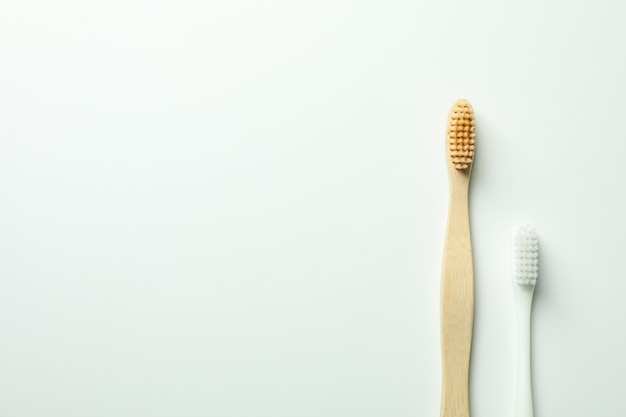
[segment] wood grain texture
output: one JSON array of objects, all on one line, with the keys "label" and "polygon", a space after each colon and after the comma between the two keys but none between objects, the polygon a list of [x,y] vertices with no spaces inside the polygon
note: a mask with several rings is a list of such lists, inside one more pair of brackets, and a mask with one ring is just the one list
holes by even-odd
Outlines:
[{"label": "wood grain texture", "polygon": [[[471,111],[471,106],[464,100],[458,100],[452,108],[448,120],[448,133],[446,143],[446,149],[450,191],[448,217],[443,259],[441,283],[441,327],[442,373],[441,417],[469,417],[469,389],[468,382],[473,320],[474,293],[472,251],[469,220],[468,195],[473,157],[466,168],[459,169],[450,153],[450,129],[454,110],[458,108],[459,102]],[[473,133],[473,110],[471,116],[471,125]]]}]

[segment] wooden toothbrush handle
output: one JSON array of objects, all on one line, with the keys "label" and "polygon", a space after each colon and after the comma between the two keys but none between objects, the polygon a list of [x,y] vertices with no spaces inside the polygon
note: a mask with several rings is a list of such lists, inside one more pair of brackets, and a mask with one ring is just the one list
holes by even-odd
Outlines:
[{"label": "wooden toothbrush handle", "polygon": [[444,251],[441,284],[441,337],[442,359],[442,378],[441,417],[469,417],[469,399],[468,382],[473,319],[473,305],[474,301],[472,252],[469,222],[468,199],[468,187],[455,187],[451,182],[451,191]]}]

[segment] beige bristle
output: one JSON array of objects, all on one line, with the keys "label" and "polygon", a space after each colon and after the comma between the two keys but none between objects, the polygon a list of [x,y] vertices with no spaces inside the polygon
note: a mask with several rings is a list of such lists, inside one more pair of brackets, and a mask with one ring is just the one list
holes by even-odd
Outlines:
[{"label": "beige bristle", "polygon": [[466,100],[460,99],[455,102],[450,110],[448,119],[447,134],[450,157],[454,167],[458,170],[463,170],[468,168],[472,164],[475,147],[475,122],[473,110],[471,104]]}]

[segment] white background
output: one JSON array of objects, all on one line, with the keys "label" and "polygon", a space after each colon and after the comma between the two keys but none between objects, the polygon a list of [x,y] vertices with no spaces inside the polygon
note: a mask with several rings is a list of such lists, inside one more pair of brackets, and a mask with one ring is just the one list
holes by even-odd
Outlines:
[{"label": "white background", "polygon": [[624,175],[626,94],[626,4],[622,1],[353,1],[146,1],[1,0],[0,7],[0,417],[381,417],[438,416],[440,395],[439,278],[447,204],[444,134],[448,107],[459,97],[469,98],[476,111],[478,139],[470,197],[474,249],[476,302],[470,387],[472,416],[512,416],[514,362],[513,302],[510,274],[510,235],[514,225],[535,224],[541,240],[541,276],[535,295],[533,326],[533,369],[536,417],[625,416],[626,284],[624,268],[626,224]]}]

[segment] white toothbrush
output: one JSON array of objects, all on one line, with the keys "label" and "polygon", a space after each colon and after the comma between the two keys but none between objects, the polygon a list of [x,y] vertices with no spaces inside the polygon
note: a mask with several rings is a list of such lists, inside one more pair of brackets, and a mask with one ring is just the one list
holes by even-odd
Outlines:
[{"label": "white toothbrush", "polygon": [[515,408],[514,417],[533,417],[533,408],[530,361],[531,350],[530,340],[531,306],[538,273],[538,240],[534,228],[527,226],[523,226],[514,231],[513,244],[513,284],[517,309],[516,313],[517,329],[517,366]]}]

